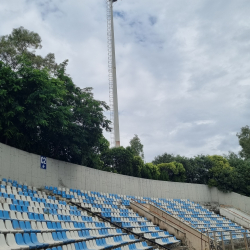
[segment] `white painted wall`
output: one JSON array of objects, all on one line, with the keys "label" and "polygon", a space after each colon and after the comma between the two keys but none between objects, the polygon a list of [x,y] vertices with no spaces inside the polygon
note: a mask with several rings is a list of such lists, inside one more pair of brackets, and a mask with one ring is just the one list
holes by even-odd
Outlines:
[{"label": "white painted wall", "polygon": [[244,213],[241,211],[237,209],[233,208],[228,208],[224,207],[226,208],[220,208],[220,214],[237,223],[240,225],[249,229],[250,227],[250,216],[248,214]]},{"label": "white painted wall", "polygon": [[51,186],[64,186],[77,189],[103,192],[121,194],[149,197],[168,198],[178,198],[189,199],[196,202],[218,202],[225,205],[231,205],[244,211],[250,213],[250,198],[234,193],[230,193],[226,194],[219,191],[215,188],[210,188],[206,185],[185,183],[180,183],[161,181],[150,180],[111,173],[93,169],[52,159],[47,157],[47,170],[40,169],[40,156],[22,151],[15,148],[0,144],[0,178],[9,178],[38,187]]}]

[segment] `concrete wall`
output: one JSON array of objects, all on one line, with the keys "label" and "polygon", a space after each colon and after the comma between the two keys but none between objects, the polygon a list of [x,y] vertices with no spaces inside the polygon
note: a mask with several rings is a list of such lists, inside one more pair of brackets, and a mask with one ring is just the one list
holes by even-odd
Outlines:
[{"label": "concrete wall", "polygon": [[85,190],[131,195],[139,196],[165,198],[178,198],[189,199],[196,202],[218,202],[221,204],[232,205],[246,212],[250,213],[250,198],[245,197],[235,193],[224,194],[215,188],[209,188],[205,185],[198,184],[180,183],[157,181],[132,177],[106,172],[64,162],[47,158],[47,170],[40,169],[40,156],[22,151],[15,148],[0,144],[0,178],[9,178],[14,179],[20,182],[25,182],[29,185],[40,187],[49,186],[63,186]]},{"label": "concrete wall", "polygon": [[233,221],[246,228],[250,229],[250,216],[248,214],[244,213],[241,211],[237,209],[233,208],[229,208],[223,207],[220,208],[220,213],[221,215],[226,217],[232,221]]}]

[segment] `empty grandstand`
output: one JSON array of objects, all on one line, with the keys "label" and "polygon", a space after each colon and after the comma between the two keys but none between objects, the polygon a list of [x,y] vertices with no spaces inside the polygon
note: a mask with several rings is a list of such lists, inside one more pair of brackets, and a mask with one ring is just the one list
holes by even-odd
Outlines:
[{"label": "empty grandstand", "polygon": [[[242,226],[205,208],[198,200],[200,199],[209,201],[214,200],[213,194],[224,195],[213,189],[209,196],[201,197],[202,192],[207,188],[202,185],[194,185],[202,189],[196,191],[196,196],[187,190],[183,191],[188,199],[184,199],[181,193],[171,187],[172,183],[146,180],[151,185],[143,189],[142,178],[132,178],[132,182],[128,182],[128,177],[87,168],[50,159],[31,154],[0,144],[1,153],[0,157],[1,181],[0,204],[0,249],[36,249],[69,250],[82,249],[89,250],[109,248],[121,250],[164,249],[208,249],[247,248],[250,235],[248,228]],[[161,197],[157,198],[154,194],[158,192],[158,184],[166,183],[169,189],[164,192],[160,191]],[[249,201],[247,197],[238,196],[238,202],[234,207],[239,207],[242,198],[245,202],[245,213],[250,208],[246,205]],[[225,194],[224,201],[232,204],[233,200],[230,195],[234,196],[237,194]],[[139,196],[137,192],[151,193],[151,196]],[[78,176],[79,171],[84,171],[84,178],[80,180],[82,175]],[[138,183],[139,190],[135,190],[135,183]],[[116,191],[122,191],[120,187],[125,187],[122,194]],[[78,187],[84,184],[84,190]],[[87,179],[97,183],[91,184]],[[66,171],[70,171],[68,175],[64,175]],[[107,192],[107,188],[113,192]],[[133,188],[126,186],[130,184]]]}]

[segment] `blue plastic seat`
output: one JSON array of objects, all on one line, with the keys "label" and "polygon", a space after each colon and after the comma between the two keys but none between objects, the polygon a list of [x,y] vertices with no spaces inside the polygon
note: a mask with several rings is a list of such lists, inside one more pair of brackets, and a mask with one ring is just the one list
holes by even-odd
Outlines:
[{"label": "blue plastic seat", "polygon": [[55,230],[53,227],[52,223],[53,222],[49,221],[47,223],[47,228],[50,230]]},{"label": "blue plastic seat", "polygon": [[57,233],[56,232],[52,232],[52,236],[55,242],[56,241],[57,242],[61,241],[63,240],[58,239]]},{"label": "blue plastic seat", "polygon": [[28,206],[22,206],[22,211],[28,213],[29,211],[28,210]]},{"label": "blue plastic seat", "polygon": [[[23,221],[19,221],[20,228],[26,233],[34,231],[31,229],[31,230],[26,228],[25,222]],[[14,220],[13,223],[14,225]],[[16,226],[16,221],[15,224]]]},{"label": "blue plastic seat", "polygon": [[20,206],[24,206],[25,205],[24,202],[25,201],[19,200],[19,204]]},{"label": "blue plastic seat", "polygon": [[63,241],[67,243],[70,243],[75,242],[70,239],[68,239],[65,232],[57,232],[57,235],[60,236],[61,235]]},{"label": "blue plastic seat", "polygon": [[28,212],[28,218],[31,220],[35,220],[34,217],[34,213]]},{"label": "blue plastic seat", "polygon": [[0,219],[3,219],[1,220],[5,219],[4,214],[2,210],[0,210]]},{"label": "blue plastic seat", "polygon": [[24,241],[23,237],[21,233],[16,233],[15,236],[16,243],[19,245],[27,245]]},{"label": "blue plastic seat", "polygon": [[31,227],[30,221],[25,221],[25,223],[26,229],[33,233],[41,232],[39,231],[41,230],[36,230]]},{"label": "blue plastic seat", "polygon": [[16,220],[13,220],[12,223],[13,228],[16,230],[18,230],[19,229],[20,231],[20,228],[23,230],[19,224],[20,223]]},{"label": "blue plastic seat", "polygon": [[34,244],[39,247],[39,246],[42,247],[47,247],[50,245],[48,244],[40,243],[37,238],[36,234],[35,233],[31,233],[31,239]]},{"label": "blue plastic seat", "polygon": [[37,249],[35,248],[42,246],[40,244],[38,245],[34,244],[31,240],[30,235],[28,233],[24,233],[23,235],[23,239],[26,245],[28,245],[30,249]]},{"label": "blue plastic seat", "polygon": [[22,214],[23,211],[21,206],[20,205],[16,205],[16,210],[17,212],[21,212]]},{"label": "blue plastic seat", "polygon": [[66,231],[66,229],[63,229],[60,222],[56,222],[58,232],[59,231]]},{"label": "blue plastic seat", "polygon": [[4,210],[3,213],[3,219],[6,220],[12,220],[10,217],[9,212]]},{"label": "blue plastic seat", "polygon": [[44,215],[43,214],[39,214],[39,217],[40,221],[45,221]]}]

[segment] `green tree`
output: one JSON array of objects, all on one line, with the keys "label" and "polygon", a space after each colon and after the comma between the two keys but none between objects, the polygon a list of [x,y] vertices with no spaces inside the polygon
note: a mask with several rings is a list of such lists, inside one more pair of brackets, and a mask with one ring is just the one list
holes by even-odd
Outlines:
[{"label": "green tree", "polygon": [[[17,70],[21,65],[20,57],[26,56],[32,64],[33,68],[40,69],[47,68],[50,74],[55,74],[60,66],[55,61],[55,55],[52,53],[50,53],[44,57],[35,54],[35,49],[41,49],[42,47],[41,43],[42,41],[41,37],[36,33],[23,28],[24,27],[20,27],[13,30],[11,34],[0,37],[0,60],[6,65],[10,66],[10,69]],[[63,61],[66,62],[67,60]]]},{"label": "green tree", "polygon": [[116,147],[105,151],[102,153],[101,158],[104,164],[103,168],[113,172],[115,171],[118,173],[126,175],[134,176],[133,169],[133,164],[134,156],[130,147],[125,148],[123,147]]},{"label": "green tree", "polygon": [[144,164],[141,170],[141,177],[147,179],[152,179],[151,169],[149,164]]},{"label": "green tree", "polygon": [[169,163],[175,161],[175,156],[172,154],[164,153],[164,154],[157,156],[156,156],[152,162],[153,164],[157,165],[161,163]]},{"label": "green tree", "polygon": [[143,160],[144,158],[143,146],[142,144],[138,136],[139,135],[134,134],[136,135],[130,140],[130,146],[132,150],[134,155],[136,156],[140,156]]},{"label": "green tree", "polygon": [[230,166],[228,160],[221,156],[215,155],[213,156],[208,156],[209,160],[210,158],[213,163],[213,167],[209,170],[209,179],[208,184],[210,187],[214,186],[221,190],[225,192],[233,191],[234,189],[234,182],[235,172],[234,168]]},{"label": "green tree", "polygon": [[45,69],[39,70],[32,68],[28,61],[20,60],[22,66],[17,71],[13,71],[9,66],[5,66],[3,62],[0,62],[0,100],[1,104],[0,109],[1,114],[0,121],[0,138],[1,142],[24,149],[32,149],[39,141],[39,137],[41,133],[41,129],[46,126],[49,130],[53,130],[53,122],[58,122],[67,125],[67,117],[70,113],[69,107],[63,107],[60,105],[66,93],[63,83],[58,79],[51,78]]},{"label": "green tree", "polygon": [[141,172],[144,166],[144,163],[141,157],[139,156],[134,156],[133,159],[132,164],[133,172],[133,176],[137,177],[141,177]]},{"label": "green tree", "polygon": [[106,150],[108,143],[102,134],[103,130],[110,131],[110,121],[104,116],[104,112],[109,109],[105,102],[94,99],[92,88],[87,88],[81,89],[75,86],[71,78],[66,74],[67,60],[60,64],[55,64],[54,55],[50,54],[45,58],[35,55],[35,49],[41,48],[41,38],[37,33],[31,32],[21,27],[13,30],[12,34],[0,38],[0,73],[0,110],[1,114],[0,121],[0,141],[10,145],[33,153],[40,154],[57,159],[97,168],[101,168],[104,165],[100,158],[101,152]]},{"label": "green tree", "polygon": [[180,163],[175,162],[171,162],[169,163],[162,163],[157,165],[158,168],[160,173],[160,177],[158,177],[162,180],[178,182],[184,182],[185,180],[185,170],[182,164]]},{"label": "green tree", "polygon": [[147,179],[151,179],[158,180],[160,175],[160,174],[159,170],[157,166],[151,163],[145,163],[143,167],[141,173],[142,171],[142,177]]},{"label": "green tree", "polygon": [[228,160],[228,161],[231,167],[233,167],[235,171],[234,172],[234,190],[232,191],[239,193],[243,195],[250,196],[250,161],[249,159],[245,160],[243,158],[236,154],[232,152],[228,152],[230,153],[224,157]]},{"label": "green tree", "polygon": [[239,133],[237,133],[237,138],[238,136],[240,146],[242,147],[242,150],[239,152],[240,156],[244,158],[245,159],[250,159],[250,130],[249,126],[246,126],[241,128],[241,132]]},{"label": "green tree", "polygon": [[[209,171],[213,166],[213,162],[209,156],[201,155],[199,155],[194,157],[192,162],[193,170],[193,183],[204,184],[206,184],[207,186],[209,179]],[[191,175],[188,172],[191,170],[186,169],[187,175]]]}]

